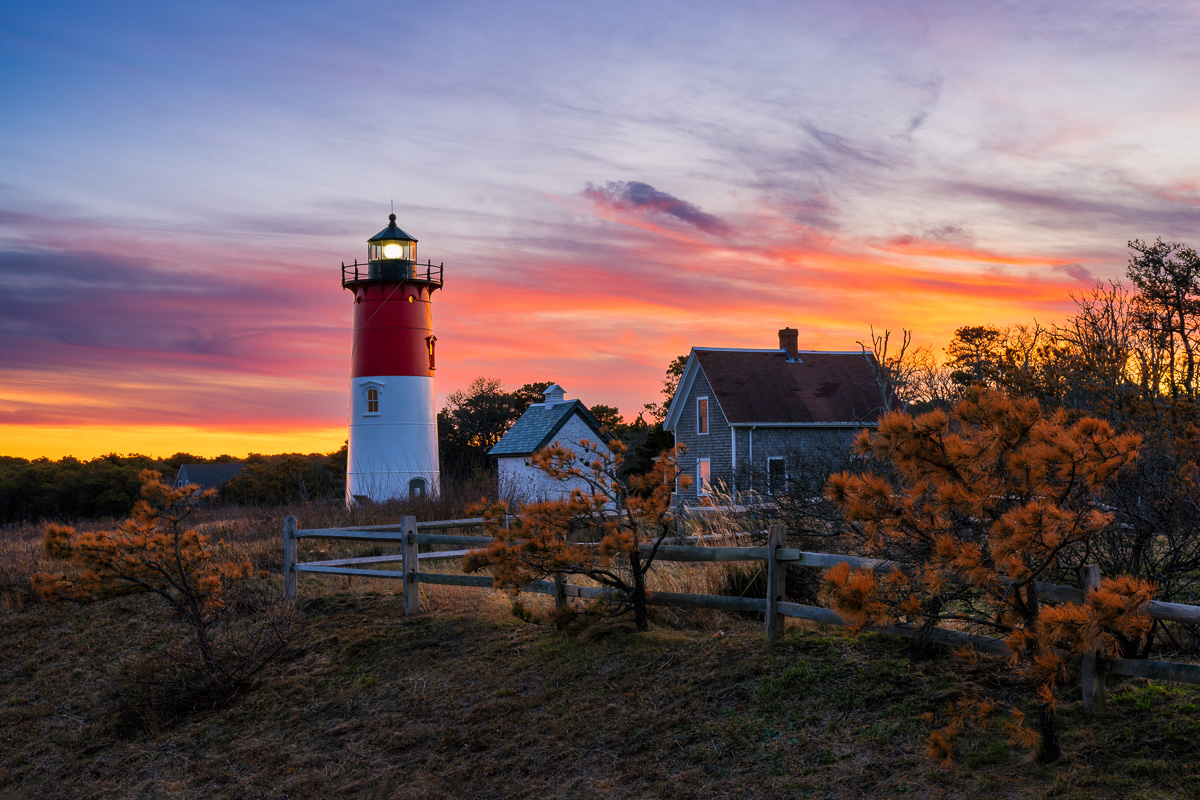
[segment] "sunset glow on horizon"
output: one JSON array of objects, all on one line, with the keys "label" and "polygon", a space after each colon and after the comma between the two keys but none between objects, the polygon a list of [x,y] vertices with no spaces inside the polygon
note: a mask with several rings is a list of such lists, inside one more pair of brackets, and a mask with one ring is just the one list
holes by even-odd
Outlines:
[{"label": "sunset glow on horizon", "polygon": [[630,419],[658,396],[666,365],[692,347],[776,347],[778,328],[798,327],[802,349],[854,350],[874,330],[912,329],[914,342],[941,349],[960,326],[1061,321],[1094,283],[1123,277],[1129,239],[1200,242],[1200,156],[1195,147],[1200,14],[1192,3],[1136,7],[1081,2],[1034,8],[939,3],[720,3],[438,4],[249,6],[74,5],[0,11],[0,109],[10,121],[0,135],[0,456],[90,458],[110,452],[158,456],[335,451],[346,438],[352,296],[340,287],[340,263],[366,257],[366,239],[385,225],[393,201],[398,225],[418,239],[420,259],[445,264],[445,288],[434,294],[438,402],[479,375],[499,378],[508,388],[550,379],[586,403],[615,405]]}]

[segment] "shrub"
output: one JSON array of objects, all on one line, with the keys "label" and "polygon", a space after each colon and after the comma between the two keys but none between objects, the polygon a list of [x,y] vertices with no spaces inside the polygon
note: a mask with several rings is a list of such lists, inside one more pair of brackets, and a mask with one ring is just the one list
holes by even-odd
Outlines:
[{"label": "shrub", "polygon": [[110,530],[79,532],[68,526],[49,524],[44,530],[47,557],[72,561],[82,570],[73,575],[39,573],[32,576],[35,587],[46,600],[94,601],[121,594],[148,592],[164,600],[184,630],[183,640],[124,675],[117,684],[140,687],[139,714],[150,728],[178,717],[183,710],[222,704],[248,683],[285,647],[290,631],[290,609],[253,573],[249,564],[222,559],[224,545],[184,524],[212,495],[193,486],[174,488],[162,482],[160,473],[143,471],[142,496],[129,519]]}]

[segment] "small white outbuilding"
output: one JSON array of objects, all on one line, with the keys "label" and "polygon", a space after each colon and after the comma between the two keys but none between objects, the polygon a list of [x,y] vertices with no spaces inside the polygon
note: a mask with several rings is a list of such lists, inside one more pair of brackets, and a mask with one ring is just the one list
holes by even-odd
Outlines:
[{"label": "small white outbuilding", "polygon": [[532,404],[488,453],[497,460],[500,497],[512,503],[565,499],[575,487],[588,491],[587,485],[580,480],[564,481],[555,480],[530,464],[530,456],[552,444],[558,444],[582,455],[581,441],[589,441],[606,448],[608,437],[601,433],[601,424],[579,399],[566,400],[564,388],[553,383],[544,393],[545,402]]}]

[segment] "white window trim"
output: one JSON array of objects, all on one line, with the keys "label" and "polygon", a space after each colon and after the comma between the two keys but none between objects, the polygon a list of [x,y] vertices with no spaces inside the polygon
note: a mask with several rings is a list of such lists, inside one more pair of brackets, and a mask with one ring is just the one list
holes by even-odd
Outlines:
[{"label": "white window trim", "polygon": [[[711,466],[710,459],[706,458],[697,459],[696,478],[697,496],[708,496],[711,492]],[[708,467],[708,472],[707,481],[702,473],[701,464]]]},{"label": "white window trim", "polygon": [[784,457],[767,457],[767,494],[770,496],[774,495],[771,484],[771,462],[783,462],[783,483],[786,491],[787,476],[786,461]]},{"label": "white window trim", "polygon": [[376,389],[380,410],[383,406],[384,384],[379,382],[371,381],[367,381],[359,386],[362,398],[362,406],[363,410],[361,416],[366,417],[376,417],[381,415],[380,411],[371,412],[367,410],[369,407],[369,389]]},{"label": "white window trim", "polygon": [[[711,404],[708,396],[698,396],[696,399],[697,421],[697,435],[708,435],[711,430]],[[700,431],[700,403],[703,399],[705,403],[705,430]]]},{"label": "white window trim", "polygon": [[[676,467],[676,474],[673,481],[672,494],[677,496],[680,490],[679,483],[683,471]],[[677,442],[673,447],[673,458],[676,465],[678,464],[679,454],[679,447]]]}]

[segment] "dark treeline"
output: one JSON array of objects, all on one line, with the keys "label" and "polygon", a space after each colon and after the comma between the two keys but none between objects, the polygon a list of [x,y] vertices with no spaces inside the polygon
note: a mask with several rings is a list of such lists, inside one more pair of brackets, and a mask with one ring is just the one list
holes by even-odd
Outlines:
[{"label": "dark treeline", "polygon": [[225,454],[212,459],[181,452],[166,458],[111,454],[88,460],[66,457],[58,460],[0,457],[0,522],[7,523],[53,520],[63,521],[128,517],[140,494],[143,470],[159,471],[168,482],[173,482],[181,464],[244,462],[244,471],[221,487],[218,502],[265,505],[341,497],[344,492],[346,447],[332,454],[292,454],[270,455],[252,454],[241,460]]},{"label": "dark treeline", "polygon": [[0,457],[0,522],[13,522],[46,519],[77,519],[127,516],[140,492],[140,473],[147,468],[166,472],[165,459],[155,459],[140,455],[126,456],[111,454],[88,461],[68,457],[55,461],[45,458],[30,460],[13,457]]},{"label": "dark treeline", "polygon": [[269,506],[316,501],[340,500],[344,498],[348,449],[344,446],[332,454],[286,454],[267,456],[252,454],[245,459],[245,469],[220,487],[219,496],[221,502],[243,505],[265,505]]}]

